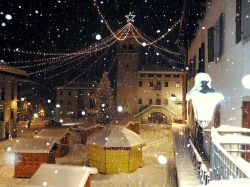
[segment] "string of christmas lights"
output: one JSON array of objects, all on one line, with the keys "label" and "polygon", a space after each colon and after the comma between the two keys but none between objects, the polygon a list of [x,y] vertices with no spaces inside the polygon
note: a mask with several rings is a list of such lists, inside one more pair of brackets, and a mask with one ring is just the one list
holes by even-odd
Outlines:
[{"label": "string of christmas lights", "polygon": [[[55,74],[51,76],[47,77],[47,79],[51,79],[55,77],[60,76],[62,74],[67,72],[76,67],[78,67],[79,69],[80,65],[79,67],[80,64],[83,65],[82,61],[78,62],[75,66],[71,66],[65,70]],[[99,60],[102,56],[108,52],[110,48],[106,49],[96,60]],[[86,61],[92,56],[90,56],[86,59],[83,60]]]},{"label": "string of christmas lights", "polygon": [[[167,31],[160,36],[154,40],[146,44],[148,45],[152,45],[156,43],[166,37],[175,27],[179,25],[182,20],[182,18],[181,18],[175,22]],[[120,40],[120,38],[115,35],[115,34],[106,20],[104,15],[101,13],[100,8],[97,3],[96,0],[93,0],[93,5],[96,7],[97,11],[97,12],[102,19],[108,29],[113,36],[116,37],[117,40]],[[130,21],[132,20],[129,20],[128,23],[132,23]]]}]

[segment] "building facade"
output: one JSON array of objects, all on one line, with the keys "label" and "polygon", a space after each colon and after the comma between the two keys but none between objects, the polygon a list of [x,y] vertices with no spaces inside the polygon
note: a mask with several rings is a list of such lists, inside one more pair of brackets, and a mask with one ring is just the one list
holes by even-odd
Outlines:
[{"label": "building facade", "polygon": [[[250,90],[243,86],[242,81],[243,76],[250,74],[250,65],[249,61],[250,57],[250,20],[249,16],[250,8],[250,2],[247,0],[225,0],[217,1],[213,0],[207,2],[207,6],[204,18],[200,21],[194,38],[188,50],[187,60],[188,72],[187,90],[189,91],[194,85],[194,76],[199,72],[206,72],[212,77],[212,87],[218,92],[220,92],[224,95],[225,99],[218,105],[214,115],[214,120],[208,129],[212,126],[218,127],[222,124],[241,127],[250,128]],[[194,114],[192,110],[191,103],[188,103],[188,123],[195,134]]]},{"label": "building facade", "polygon": [[0,140],[2,140],[11,137],[15,137],[16,135],[17,110],[17,88],[18,80],[22,79],[27,77],[27,73],[24,71],[12,67],[1,65],[0,66]]},{"label": "building facade", "polygon": [[[132,35],[123,40],[118,42],[117,47],[117,63],[116,86],[115,100],[116,106],[122,106],[124,111],[131,113],[142,122],[159,123],[183,122],[185,118],[185,101],[184,94],[186,89],[184,84],[185,80],[185,73],[181,71],[173,71],[173,69],[168,69],[155,63],[149,63],[145,65],[142,65],[140,56],[141,50],[141,45],[137,43]],[[83,87],[79,86],[66,86],[57,89],[57,104],[62,109],[56,109],[59,111],[58,118],[64,119],[69,115],[73,119],[78,118],[81,114],[81,110],[89,114],[97,114],[96,102],[98,104],[97,91],[95,84]],[[77,83],[78,85],[84,83]]]},{"label": "building facade", "polygon": [[73,83],[66,86],[57,88],[56,106],[55,110],[56,114],[56,121],[63,120],[63,122],[70,122],[79,119],[88,115],[94,115],[97,113],[96,104],[96,84],[95,82],[91,83],[87,83],[77,82],[78,83]]}]

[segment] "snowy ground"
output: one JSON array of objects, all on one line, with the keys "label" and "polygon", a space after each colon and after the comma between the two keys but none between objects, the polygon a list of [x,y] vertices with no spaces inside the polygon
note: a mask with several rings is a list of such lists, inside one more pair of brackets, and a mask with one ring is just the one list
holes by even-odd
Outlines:
[{"label": "snowy ground", "polygon": [[[110,187],[108,186],[117,187],[176,187],[176,174],[173,149],[173,138],[170,126],[162,125],[141,125],[141,137],[146,141],[146,145],[143,149],[143,167],[138,169],[132,173],[123,173],[108,175],[98,174],[93,176],[91,184],[92,187],[99,187],[101,186]],[[0,141],[0,187],[23,187],[27,183],[28,179],[17,179],[13,178],[14,170],[14,156],[6,151],[7,147],[11,146],[16,140]],[[87,157],[86,148],[81,143],[78,135],[75,131],[70,131],[71,134],[70,139],[70,153],[64,157],[56,159],[56,164],[83,165],[87,163]],[[19,135],[26,137],[32,137],[39,128],[29,129],[19,129]],[[159,155],[164,155],[168,160],[166,165],[159,164],[157,157]]]}]

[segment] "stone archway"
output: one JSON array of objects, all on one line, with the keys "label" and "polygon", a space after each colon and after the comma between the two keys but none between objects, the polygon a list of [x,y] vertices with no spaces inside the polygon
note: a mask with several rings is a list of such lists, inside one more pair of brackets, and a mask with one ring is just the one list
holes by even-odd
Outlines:
[{"label": "stone archway", "polygon": [[154,112],[150,114],[149,113],[148,119],[148,123],[158,123],[160,124],[167,123],[167,117],[162,113],[158,112]]}]

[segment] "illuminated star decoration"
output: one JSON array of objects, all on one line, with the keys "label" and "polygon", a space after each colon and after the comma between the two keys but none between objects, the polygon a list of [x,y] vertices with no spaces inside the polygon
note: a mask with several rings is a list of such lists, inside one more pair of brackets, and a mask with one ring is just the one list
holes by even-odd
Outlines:
[{"label": "illuminated star decoration", "polygon": [[129,12],[129,15],[124,16],[127,18],[127,22],[134,22],[134,17],[137,16],[131,13],[133,12]]}]

